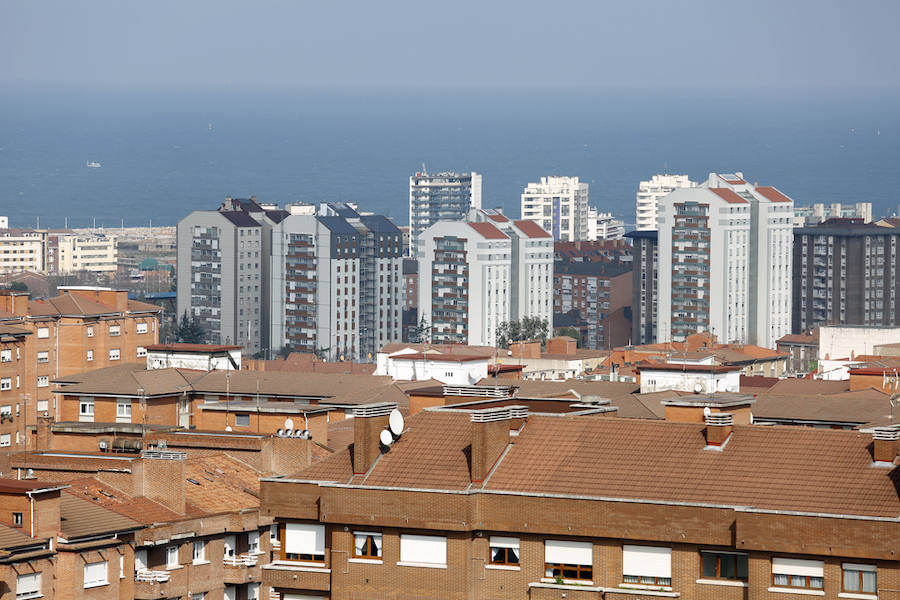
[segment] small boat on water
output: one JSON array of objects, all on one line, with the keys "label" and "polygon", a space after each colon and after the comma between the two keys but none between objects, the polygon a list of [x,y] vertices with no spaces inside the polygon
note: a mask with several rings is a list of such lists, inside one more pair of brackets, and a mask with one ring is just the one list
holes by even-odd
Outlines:
[{"label": "small boat on water", "polygon": [[101,168],[101,165],[102,166],[100,162],[92,161],[87,161],[86,163],[86,167],[91,168]]}]

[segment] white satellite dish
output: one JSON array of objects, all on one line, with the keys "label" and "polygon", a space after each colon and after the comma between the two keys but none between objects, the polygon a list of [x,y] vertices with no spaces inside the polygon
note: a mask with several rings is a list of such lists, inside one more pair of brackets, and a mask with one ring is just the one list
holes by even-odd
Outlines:
[{"label": "white satellite dish", "polygon": [[391,434],[388,430],[382,430],[380,434],[380,440],[381,444],[385,446],[389,446],[393,442],[393,438]]},{"label": "white satellite dish", "polygon": [[285,437],[292,437],[293,435],[293,430],[291,429],[285,429],[284,432]]},{"label": "white satellite dish", "polygon": [[230,432],[232,431],[232,427],[229,425],[230,426],[226,426],[225,429],[226,432]]},{"label": "white satellite dish", "polygon": [[703,411],[704,417],[709,417],[711,413],[710,407],[709,406],[705,406]]},{"label": "white satellite dish", "polygon": [[697,394],[701,393],[703,388],[702,389],[702,385],[700,383],[696,383],[694,387],[694,393]]},{"label": "white satellite dish", "polygon": [[404,419],[398,408],[391,411],[389,418],[389,425],[390,431],[395,437],[399,437],[402,433],[404,428]]},{"label": "white satellite dish", "polygon": [[284,429],[279,428],[276,433],[276,435],[280,437],[284,435]]},{"label": "white satellite dish", "polygon": [[294,428],[294,424],[292,419],[291,418],[287,418],[284,422],[284,429],[289,431],[293,429]]}]

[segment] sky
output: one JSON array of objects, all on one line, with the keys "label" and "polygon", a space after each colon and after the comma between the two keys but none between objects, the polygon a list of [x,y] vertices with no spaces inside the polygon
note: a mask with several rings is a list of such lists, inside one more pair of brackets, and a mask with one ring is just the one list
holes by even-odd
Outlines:
[{"label": "sky", "polygon": [[121,0],[0,0],[0,89],[65,86],[92,89],[223,90],[299,90],[349,88],[408,90],[443,88],[466,91],[515,89],[560,96],[587,89],[789,90],[878,88],[895,93],[900,87],[900,37],[894,31],[900,19],[900,3],[895,0],[838,1],[826,0],[658,1],[473,1],[433,2],[425,1],[191,0],[140,2]]}]

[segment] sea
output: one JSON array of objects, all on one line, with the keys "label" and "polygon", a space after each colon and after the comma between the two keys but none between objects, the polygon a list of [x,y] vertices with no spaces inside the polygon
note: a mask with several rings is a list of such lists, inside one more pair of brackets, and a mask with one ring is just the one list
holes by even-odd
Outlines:
[{"label": "sea", "polygon": [[521,190],[546,175],[574,175],[589,184],[590,203],[633,225],[637,184],[657,173],[685,173],[701,181],[711,172],[742,172],[748,181],[777,187],[799,204],[872,202],[877,216],[895,214],[900,202],[900,102],[896,93],[820,90],[765,92],[630,90],[580,92],[550,85],[503,91],[406,90],[224,91],[49,89],[6,90],[0,97],[0,215],[8,216],[12,226],[108,228],[175,224],[192,210],[215,209],[225,197],[256,196],[261,203],[357,202],[361,209],[389,215],[399,226],[408,223],[408,177],[419,171],[475,171],[483,175],[483,205],[518,215]]}]

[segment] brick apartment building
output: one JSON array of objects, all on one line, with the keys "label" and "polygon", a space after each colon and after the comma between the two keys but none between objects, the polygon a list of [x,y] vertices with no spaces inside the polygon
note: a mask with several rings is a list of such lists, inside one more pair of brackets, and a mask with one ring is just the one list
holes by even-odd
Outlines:
[{"label": "brick apartment building", "polygon": [[696,407],[698,422],[651,421],[599,416],[540,415],[514,405],[471,411],[430,409],[410,418],[402,435],[386,449],[378,445],[392,406],[376,404],[357,408],[353,446],[288,478],[265,478],[261,485],[262,512],[277,521],[281,546],[272,564],[262,568],[263,583],[290,598],[316,597],[577,599],[675,597],[698,599],[797,598],[812,595],[827,598],[889,598],[900,588],[900,500],[895,483],[898,429],[877,429],[874,436],[855,431],[735,424],[731,413],[716,413],[703,422],[702,407]]},{"label": "brick apartment building", "polygon": [[[54,404],[52,381],[61,377],[141,359],[146,353],[146,347],[157,342],[159,321],[162,309],[157,306],[128,299],[127,291],[98,288],[60,288],[60,296],[43,300],[29,300],[28,295],[20,292],[0,291],[0,322],[5,328],[0,343],[0,412],[14,415],[0,423],[0,435],[10,434],[10,450],[22,449],[26,427],[35,425],[37,416],[48,413],[58,416],[59,407]],[[0,437],[0,447],[6,439]]]},{"label": "brick apartment building", "polygon": [[584,321],[584,332],[581,342],[582,347],[590,349],[610,348],[628,343],[631,333],[632,267],[631,262],[581,261],[557,261],[554,265],[553,311],[555,323],[557,315],[567,314]]}]

